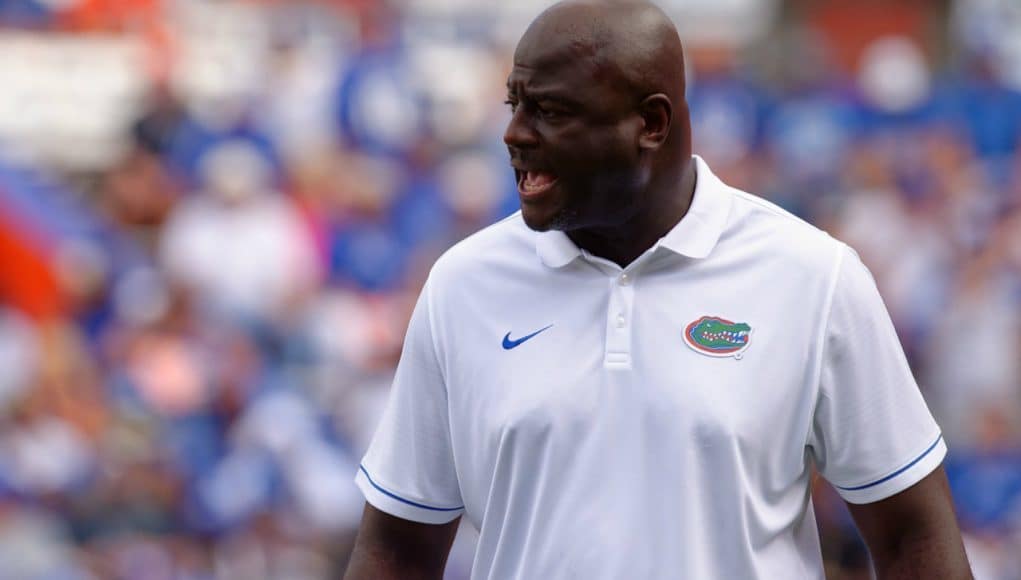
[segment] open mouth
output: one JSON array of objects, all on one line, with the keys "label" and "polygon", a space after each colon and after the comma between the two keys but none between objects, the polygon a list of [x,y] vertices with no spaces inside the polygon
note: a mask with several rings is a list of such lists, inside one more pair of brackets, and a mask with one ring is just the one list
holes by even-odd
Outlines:
[{"label": "open mouth", "polygon": [[734,331],[722,330],[715,332],[702,331],[701,335],[702,339],[713,344],[719,344],[742,345],[748,342],[749,331]]},{"label": "open mouth", "polygon": [[518,185],[519,192],[524,196],[535,196],[543,193],[553,187],[558,180],[557,176],[551,173],[542,171],[517,171]]}]

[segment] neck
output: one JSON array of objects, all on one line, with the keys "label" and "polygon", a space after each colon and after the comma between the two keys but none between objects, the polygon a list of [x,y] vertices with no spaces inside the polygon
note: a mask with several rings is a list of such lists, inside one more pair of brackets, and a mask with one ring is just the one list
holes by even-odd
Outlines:
[{"label": "neck", "polygon": [[567,235],[577,246],[592,254],[614,262],[622,267],[626,267],[650,248],[682,219],[691,205],[697,179],[694,159],[690,157],[680,170],[680,177],[673,172],[665,184],[654,183],[643,207],[625,222],[611,226],[597,226],[568,231]]}]

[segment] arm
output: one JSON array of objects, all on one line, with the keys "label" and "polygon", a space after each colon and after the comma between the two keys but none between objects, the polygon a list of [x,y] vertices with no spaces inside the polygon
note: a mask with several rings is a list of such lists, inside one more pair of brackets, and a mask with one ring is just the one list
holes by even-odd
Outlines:
[{"label": "arm", "polygon": [[973,579],[967,559],[955,515],[944,470],[941,466],[913,486],[888,498],[873,503],[859,504],[848,503],[849,509],[870,551],[878,580],[907,580],[937,578],[949,580]]},{"label": "arm", "polygon": [[366,504],[360,528],[344,580],[420,580],[442,578],[448,554],[457,530],[459,518],[444,524],[424,524],[392,516]]}]

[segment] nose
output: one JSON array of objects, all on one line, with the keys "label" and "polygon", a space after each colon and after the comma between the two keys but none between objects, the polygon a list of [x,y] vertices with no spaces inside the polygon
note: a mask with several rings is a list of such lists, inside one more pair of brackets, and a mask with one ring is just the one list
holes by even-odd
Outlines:
[{"label": "nose", "polygon": [[507,146],[511,148],[525,149],[535,147],[538,143],[538,138],[531,124],[529,116],[523,106],[519,106],[513,113],[504,134],[504,141]]}]

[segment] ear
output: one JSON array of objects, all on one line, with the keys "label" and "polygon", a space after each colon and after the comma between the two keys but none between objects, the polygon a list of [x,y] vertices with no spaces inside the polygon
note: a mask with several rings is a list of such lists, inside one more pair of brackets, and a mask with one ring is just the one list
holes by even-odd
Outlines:
[{"label": "ear", "polygon": [[646,97],[639,106],[639,112],[644,124],[638,140],[640,149],[657,149],[663,145],[669,135],[672,123],[673,113],[673,105],[668,96],[658,93]]}]

